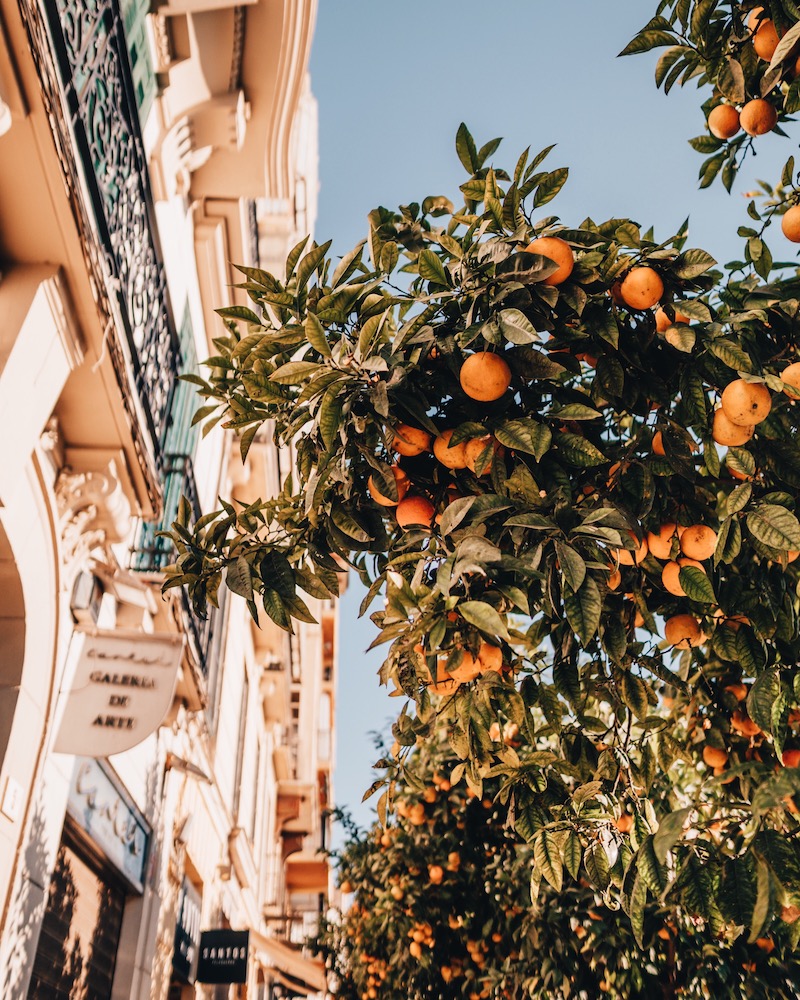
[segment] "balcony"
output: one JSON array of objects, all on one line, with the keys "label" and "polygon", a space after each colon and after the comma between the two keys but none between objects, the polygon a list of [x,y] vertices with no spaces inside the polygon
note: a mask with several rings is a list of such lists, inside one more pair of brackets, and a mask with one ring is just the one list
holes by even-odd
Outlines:
[{"label": "balcony", "polygon": [[128,42],[118,0],[96,0],[89,4],[57,0],[24,5],[33,50],[38,60],[55,139],[84,248],[85,257],[97,291],[98,310],[107,330],[107,342],[130,421],[135,445],[148,472],[151,496],[158,502],[163,447],[173,393],[179,369],[179,348],[164,272],[137,109],[137,94],[132,77]]},{"label": "balcony", "polygon": [[[138,541],[131,555],[131,569],[144,573],[160,573],[175,557],[175,549],[170,539],[158,536],[158,532],[168,529],[177,516],[179,504],[183,495],[189,501],[194,519],[200,517],[200,506],[191,455],[167,453],[163,461],[164,485],[164,499],[162,516],[159,521],[142,524]],[[192,610],[185,589],[181,588],[182,622],[193,658],[205,676],[208,672],[208,662],[216,620],[220,613],[215,607],[209,607],[207,617],[201,620]]]}]

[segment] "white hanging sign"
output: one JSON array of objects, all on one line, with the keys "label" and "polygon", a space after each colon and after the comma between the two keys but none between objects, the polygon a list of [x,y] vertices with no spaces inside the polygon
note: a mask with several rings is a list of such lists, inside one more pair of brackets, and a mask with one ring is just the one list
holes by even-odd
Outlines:
[{"label": "white hanging sign", "polygon": [[60,724],[53,748],[56,752],[101,758],[130,749],[140,743],[158,728],[171,706],[181,660],[184,638],[174,634],[149,634],[130,631],[75,630],[71,641],[60,699]]}]

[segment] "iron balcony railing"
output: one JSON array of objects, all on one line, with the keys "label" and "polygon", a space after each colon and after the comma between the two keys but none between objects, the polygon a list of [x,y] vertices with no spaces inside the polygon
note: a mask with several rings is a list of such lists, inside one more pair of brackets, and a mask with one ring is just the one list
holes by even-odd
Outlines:
[{"label": "iron balcony railing", "polygon": [[[176,518],[181,497],[185,496],[189,503],[194,521],[200,516],[200,504],[191,456],[187,454],[165,454],[164,459],[164,507],[161,519],[156,522],[146,522],[141,526],[139,538],[131,557],[131,568],[140,572],[159,573],[175,559],[176,551],[170,539],[159,535],[160,531],[168,530]],[[209,606],[207,617],[201,620],[193,611],[185,588],[181,588],[180,594],[182,603],[184,627],[195,659],[204,674],[208,673],[208,663],[218,612],[213,606]]]},{"label": "iron balcony railing", "polygon": [[76,157],[81,166],[84,195],[89,202],[93,225],[103,252],[108,286],[113,290],[133,370],[133,380],[158,466],[163,459],[162,446],[168,426],[171,398],[179,372],[180,354],[161,254],[123,22],[118,0],[50,0],[42,4]]}]

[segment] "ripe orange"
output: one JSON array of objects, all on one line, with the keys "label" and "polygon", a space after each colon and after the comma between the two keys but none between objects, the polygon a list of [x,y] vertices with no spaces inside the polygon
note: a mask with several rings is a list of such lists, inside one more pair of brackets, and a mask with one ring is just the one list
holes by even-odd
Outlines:
[{"label": "ripe orange", "polygon": [[630,531],[628,533],[636,546],[635,550],[621,548],[616,550],[617,559],[619,564],[628,566],[637,565],[645,559],[648,553],[648,543],[645,537],[640,543],[634,532]]},{"label": "ripe orange", "polygon": [[[471,471],[480,476],[488,474],[491,470],[493,455],[502,448],[491,435],[472,439],[465,444],[465,464]],[[487,450],[491,444],[491,450]]]},{"label": "ripe orange", "polygon": [[396,514],[398,525],[404,529],[415,527],[424,527],[430,529],[434,518],[435,510],[431,502],[425,497],[417,495],[407,496],[397,505]]},{"label": "ripe orange", "polygon": [[746,699],[748,693],[748,689],[746,685],[739,683],[734,683],[727,686],[723,689],[734,696],[738,702],[740,702]]},{"label": "ripe orange", "polygon": [[742,379],[736,379],[727,385],[721,396],[721,407],[729,421],[737,426],[744,427],[755,425],[765,420],[771,411],[772,403],[770,391],[763,383],[749,383]]},{"label": "ripe orange", "polygon": [[723,768],[728,760],[728,754],[726,750],[706,744],[703,749],[702,754],[704,762],[709,766],[715,768]]},{"label": "ripe orange", "polygon": [[761,937],[756,939],[755,944],[763,951],[767,954],[770,954],[775,948],[775,942],[770,938]]},{"label": "ripe orange", "polygon": [[551,260],[558,265],[558,269],[543,280],[543,284],[554,286],[561,284],[570,276],[574,267],[574,254],[568,243],[559,237],[541,237],[531,242],[525,249],[528,252],[538,254]]},{"label": "ripe orange", "polygon": [[707,525],[695,524],[685,529],[680,538],[680,547],[683,554],[691,559],[698,560],[704,560],[710,558],[715,552],[717,541],[717,533]]},{"label": "ripe orange", "polygon": [[395,435],[392,446],[393,450],[406,457],[414,457],[430,450],[431,442],[431,435],[422,429],[401,423],[395,429]]},{"label": "ripe orange", "polygon": [[653,436],[651,446],[653,454],[660,456],[665,456],[665,450],[663,442],[663,435],[661,431],[657,431]]},{"label": "ripe orange", "polygon": [[781,222],[781,228],[784,235],[788,240],[794,243],[800,243],[800,205],[794,205],[787,210],[782,217]]},{"label": "ripe orange", "polygon": [[739,123],[739,112],[729,104],[718,104],[711,112],[708,117],[708,131],[718,139],[730,139],[738,132],[741,127]]},{"label": "ripe orange", "polygon": [[754,425],[742,426],[733,424],[726,415],[722,408],[718,408],[714,413],[712,427],[712,438],[718,444],[724,446],[742,446],[752,438],[755,431]]},{"label": "ripe orange", "polygon": [[[476,661],[472,654],[468,650],[464,650],[462,659],[458,666],[453,669],[450,674],[459,684],[466,683],[476,679],[482,671],[480,663]],[[447,657],[442,657],[441,660],[446,661]]]},{"label": "ripe orange", "polygon": [[797,394],[787,390],[783,391],[792,399],[800,399],[800,362],[795,362],[790,364],[780,373],[779,377],[787,384],[798,390]]},{"label": "ripe orange", "polygon": [[800,749],[785,749],[782,754],[782,762],[785,767],[795,768],[800,766]]},{"label": "ripe orange", "polygon": [[712,135],[721,140],[727,140],[736,134],[740,128],[740,114],[732,105],[720,104],[709,113],[707,124]]},{"label": "ripe orange", "polygon": [[445,697],[452,695],[459,686],[461,682],[457,680],[451,675],[447,673],[445,667],[446,657],[441,657],[437,662],[437,677],[434,683],[431,677],[430,671],[425,664],[425,672],[430,681],[428,685],[428,689],[431,694]]},{"label": "ripe orange", "polygon": [[619,569],[613,569],[608,577],[607,584],[609,590],[615,590],[619,587],[622,578]]},{"label": "ripe orange", "polygon": [[511,371],[506,361],[497,354],[483,351],[474,353],[465,359],[460,371],[460,380],[461,386],[466,395],[475,400],[486,402],[499,399],[509,387],[511,379]]},{"label": "ripe orange", "polygon": [[662,279],[654,269],[648,266],[633,267],[621,283],[620,293],[626,305],[631,309],[640,310],[648,309],[656,305],[664,294],[664,287]]},{"label": "ripe orange", "polygon": [[[756,28],[752,38],[754,50],[761,59],[770,62],[779,42],[778,34],[773,21],[770,18],[766,17],[761,19]],[[754,20],[751,15],[751,28]]]},{"label": "ripe orange", "polygon": [[666,590],[675,596],[684,597],[686,593],[680,582],[680,569],[687,566],[693,566],[705,572],[704,566],[696,560],[682,557],[675,561],[667,562],[662,571],[662,582]]},{"label": "ripe orange", "polygon": [[462,442],[450,448],[449,443],[454,431],[450,429],[442,432],[433,442],[433,453],[439,462],[450,469],[461,469],[466,467],[466,458],[465,454],[466,442]]},{"label": "ripe orange", "polygon": [[493,671],[498,673],[502,671],[503,665],[503,654],[501,648],[493,645],[484,641],[481,644],[478,651],[478,662],[481,672]]},{"label": "ripe orange", "polygon": [[380,505],[388,507],[395,506],[403,499],[407,492],[410,486],[408,475],[400,467],[396,465],[392,467],[392,472],[397,486],[398,500],[392,500],[380,492],[375,485],[373,475],[368,478],[368,490],[373,499]]},{"label": "ripe orange", "polygon": [[759,735],[762,731],[760,727],[753,721],[745,711],[739,710],[733,712],[731,719],[731,728],[740,735],[750,738]]},{"label": "ripe orange", "polygon": [[646,537],[649,550],[656,558],[663,560],[671,559],[672,543],[678,531],[677,525],[671,521],[660,526],[657,531],[648,531]]},{"label": "ripe orange", "polygon": [[676,323],[691,323],[690,317],[675,310],[674,319],[670,319],[668,315],[664,309],[659,307],[656,311],[655,318],[657,332],[663,333],[672,325]]},{"label": "ripe orange", "polygon": [[686,614],[679,614],[668,619],[665,623],[665,637],[668,643],[678,649],[684,649],[694,647],[705,641],[706,637],[702,630],[700,623],[694,616]]},{"label": "ripe orange", "polygon": [[433,884],[437,885],[442,882],[444,875],[444,869],[439,865],[429,865],[428,867],[429,881]]},{"label": "ripe orange", "polygon": [[630,813],[624,812],[620,816],[615,822],[615,825],[618,830],[623,833],[629,832],[632,828],[634,823],[634,818]]},{"label": "ripe orange", "polygon": [[740,113],[740,122],[742,127],[747,134],[753,136],[763,135],[771,131],[777,123],[778,114],[774,106],[762,98],[750,100],[745,104]]},{"label": "ripe orange", "polygon": [[621,293],[622,279],[618,279],[613,282],[608,291],[608,293],[615,305],[621,307],[625,305],[625,303]]}]

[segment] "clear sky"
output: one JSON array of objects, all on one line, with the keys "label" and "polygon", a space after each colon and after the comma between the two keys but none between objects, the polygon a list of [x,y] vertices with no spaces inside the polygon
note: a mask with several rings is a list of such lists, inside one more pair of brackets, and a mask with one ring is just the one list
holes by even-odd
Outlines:
[{"label": "clear sky", "polygon": [[[666,97],[652,82],[657,52],[617,59],[616,55],[655,12],[656,0],[558,0],[497,0],[493,3],[462,0],[321,0],[311,63],[312,87],[319,103],[321,184],[316,239],[334,239],[334,253],[343,254],[367,234],[366,213],[379,204],[392,207],[442,193],[458,204],[458,185],[467,178],[453,150],[457,125],[465,120],[479,145],[499,135],[505,138],[493,161],[512,170],[520,151],[557,143],[545,166],[569,166],[571,177],[559,196],[541,211],[574,226],[586,218],[630,217],[646,228],[653,223],[658,239],[669,237],[690,216],[689,246],[701,246],[723,262],[741,255],[737,226],[746,224],[744,192],[752,188],[756,177],[775,180],[784,161],[794,151],[789,140],[769,135],[758,140],[758,149],[729,196],[719,184],[699,192],[696,179],[702,158],[685,141],[705,131],[700,97],[693,84]],[[382,649],[364,655],[375,633],[369,618],[355,618],[363,592],[354,578],[342,603],[335,788],[337,804],[349,807],[360,822],[367,822],[372,801],[361,807],[362,792],[371,783],[374,752],[370,730],[388,732],[387,720],[401,707],[376,680]],[[792,254],[778,233],[769,240],[777,260]]]}]

